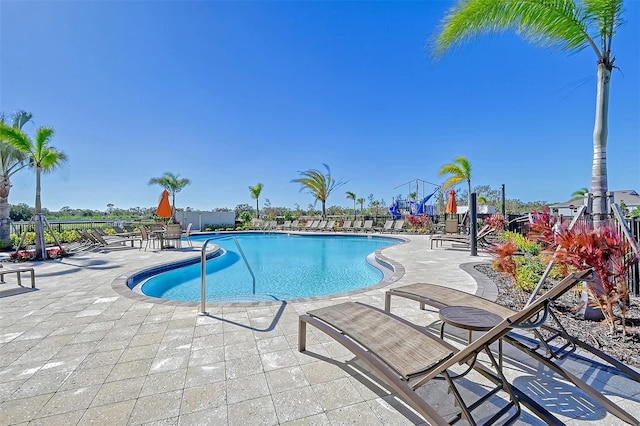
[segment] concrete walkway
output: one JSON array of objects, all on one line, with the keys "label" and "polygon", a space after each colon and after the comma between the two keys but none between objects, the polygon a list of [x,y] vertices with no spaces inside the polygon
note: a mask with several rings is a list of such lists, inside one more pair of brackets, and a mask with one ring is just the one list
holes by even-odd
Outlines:
[{"label": "concrete walkway", "polygon": [[[117,248],[29,265],[35,267],[37,290],[17,287],[14,275],[6,275],[8,283],[0,284],[0,425],[143,425],[230,425],[319,424],[400,425],[424,422],[379,383],[365,375],[350,353],[322,333],[310,331],[306,353],[297,352],[298,315],[308,310],[349,299],[383,307],[384,289],[423,280],[475,292],[476,280],[459,266],[465,263],[488,260],[486,256],[472,257],[465,251],[430,249],[427,236],[406,236],[410,242],[386,249],[381,253],[397,266],[397,281],[353,294],[295,302],[252,305],[208,304],[209,316],[197,316],[197,304],[186,305],[149,302],[120,287],[123,277],[139,269],[199,254],[199,247],[165,251]],[[508,373],[520,388],[535,384],[540,402],[567,424],[620,424],[616,419],[559,380],[521,361],[508,364]],[[574,358],[570,363],[606,394],[632,412],[640,409],[639,386],[609,369]],[[393,312],[425,326],[437,321],[435,311],[418,311],[416,302],[393,300]],[[520,424],[534,424],[538,419],[525,412]],[[540,377],[548,384],[540,388]],[[443,404],[452,404],[451,396]]]}]

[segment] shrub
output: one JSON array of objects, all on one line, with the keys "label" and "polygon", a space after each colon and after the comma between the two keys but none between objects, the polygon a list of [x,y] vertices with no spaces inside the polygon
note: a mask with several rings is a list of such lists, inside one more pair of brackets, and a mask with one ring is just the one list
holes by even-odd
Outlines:
[{"label": "shrub", "polygon": [[415,232],[423,233],[427,232],[429,221],[429,217],[425,215],[407,215],[405,218],[410,226],[410,231]]},{"label": "shrub", "polygon": [[485,223],[488,225],[492,228],[498,231],[504,231],[507,225],[507,220],[501,215],[493,215],[491,216],[490,216],[485,219]]},{"label": "shrub", "polygon": [[503,273],[511,277],[514,281],[518,280],[516,275],[517,267],[514,257],[517,252],[517,246],[511,241],[505,241],[507,242],[494,244],[490,247],[489,251],[495,256],[492,265],[495,270]]},{"label": "shrub", "polygon": [[540,244],[530,240],[523,235],[515,232],[508,231],[501,234],[501,238],[505,241],[510,241],[514,243],[518,250],[524,253],[527,253],[536,256],[540,253],[541,249]]},{"label": "shrub", "polygon": [[541,277],[545,269],[545,268],[539,257],[525,256],[520,256],[515,259],[516,266],[516,289],[528,292],[529,293],[533,292]]}]

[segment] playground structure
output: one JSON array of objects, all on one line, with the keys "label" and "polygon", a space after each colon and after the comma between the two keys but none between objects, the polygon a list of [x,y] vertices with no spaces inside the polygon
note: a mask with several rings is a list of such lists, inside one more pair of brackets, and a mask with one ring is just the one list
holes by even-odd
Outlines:
[{"label": "playground structure", "polygon": [[[409,197],[404,200],[400,194],[394,197],[391,207],[389,208],[389,212],[395,220],[402,218],[403,215],[424,216],[424,215],[435,216],[435,206],[426,203],[440,190],[441,186],[430,182],[419,179],[415,179],[408,182],[406,182],[394,188],[395,189],[408,184],[409,186],[409,194],[412,194],[412,184],[415,182],[416,191],[413,193],[414,197]],[[424,184],[427,183],[436,187],[433,192],[425,196]],[[421,201],[417,201],[420,183],[422,183],[422,193],[423,197]]]}]

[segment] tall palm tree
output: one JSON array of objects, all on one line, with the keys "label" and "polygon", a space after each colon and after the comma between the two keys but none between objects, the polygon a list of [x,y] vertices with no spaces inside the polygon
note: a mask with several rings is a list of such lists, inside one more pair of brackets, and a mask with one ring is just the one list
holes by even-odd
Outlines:
[{"label": "tall palm tree", "polygon": [[364,218],[363,208],[365,200],[364,198],[358,198],[357,201],[360,205],[361,213],[361,218]]},{"label": "tall palm tree", "polygon": [[354,206],[353,210],[354,212],[354,221],[356,218],[356,194],[352,192],[348,191],[346,192],[347,198],[353,200]]},{"label": "tall palm tree", "polygon": [[589,192],[588,188],[584,187],[572,193],[571,198],[572,196],[571,201],[580,199],[584,199],[584,196],[589,193]]},{"label": "tall palm tree", "polygon": [[44,231],[41,200],[41,174],[51,172],[61,165],[67,158],[65,153],[49,145],[54,133],[53,128],[42,127],[37,129],[35,138],[35,142],[19,129],[4,125],[0,125],[0,138],[5,140],[14,147],[25,154],[30,168],[34,168],[36,175],[35,214],[37,219],[36,234],[36,244],[35,259],[47,259]]},{"label": "tall palm tree", "polygon": [[339,182],[332,177],[328,164],[323,164],[327,171],[326,175],[320,171],[313,169],[298,172],[301,177],[290,181],[293,183],[299,183],[301,186],[300,191],[306,190],[314,196],[316,201],[321,201],[322,207],[322,219],[326,218],[326,202],[329,196],[333,191],[346,183],[341,180]]},{"label": "tall palm tree", "polygon": [[175,213],[176,212],[175,205],[175,199],[176,193],[180,192],[184,188],[192,182],[187,178],[181,178],[179,174],[174,174],[169,172],[165,172],[161,177],[151,178],[148,184],[151,185],[159,185],[168,191],[169,191],[172,197],[172,218],[173,222],[176,222]]},{"label": "tall palm tree", "polygon": [[260,218],[259,217],[259,199],[261,192],[263,188],[264,187],[262,183],[259,183],[255,186],[249,186],[250,194],[252,198],[256,200],[256,219]]},{"label": "tall palm tree", "polygon": [[542,0],[538,1],[522,0],[464,0],[458,2],[448,13],[441,24],[441,29],[435,41],[434,57],[439,57],[454,46],[478,39],[480,35],[513,30],[529,41],[540,46],[561,49],[574,53],[589,47],[595,53],[597,61],[597,75],[596,110],[593,137],[593,155],[591,189],[594,197],[593,207],[594,225],[599,226],[607,211],[607,203],[606,194],[608,190],[606,158],[610,81],[616,58],[612,53],[612,42],[618,28],[622,23],[623,0]]},{"label": "tall palm tree", "polygon": [[[5,140],[0,138],[0,242],[3,247],[10,247],[11,243],[10,214],[10,206],[8,200],[11,187],[11,177],[20,170],[27,166],[26,157],[25,153],[17,149]],[[24,124],[31,120],[32,114],[25,111],[17,111],[12,118],[12,127],[22,131]],[[4,114],[0,114],[0,124],[5,126],[6,118]]]},{"label": "tall palm tree", "polygon": [[468,187],[468,211],[471,211],[470,199],[471,189],[471,166],[468,160],[464,156],[459,156],[451,163],[443,165],[438,172],[439,176],[450,175],[440,189],[443,191],[461,182],[466,182]]}]

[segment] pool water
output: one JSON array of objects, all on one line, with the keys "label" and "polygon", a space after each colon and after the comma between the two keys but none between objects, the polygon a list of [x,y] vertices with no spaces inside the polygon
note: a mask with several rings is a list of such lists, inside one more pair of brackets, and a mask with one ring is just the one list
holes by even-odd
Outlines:
[{"label": "pool water", "polygon": [[[255,293],[251,275],[233,239],[228,236],[217,236],[211,243],[219,245],[226,250],[226,254],[208,261],[206,271],[206,298],[210,301],[233,301],[286,300],[319,296],[350,291],[377,284],[384,276],[381,271],[367,262],[366,258],[377,250],[400,243],[398,239],[367,236],[313,236],[282,234],[234,234],[255,276]],[[165,272],[150,278],[143,283],[141,291],[148,296],[181,301],[199,301],[201,293],[201,267],[199,263]],[[193,241],[204,241],[212,236],[191,237]]]}]

